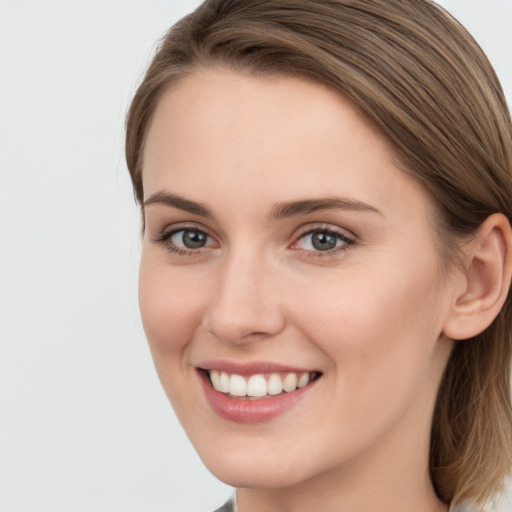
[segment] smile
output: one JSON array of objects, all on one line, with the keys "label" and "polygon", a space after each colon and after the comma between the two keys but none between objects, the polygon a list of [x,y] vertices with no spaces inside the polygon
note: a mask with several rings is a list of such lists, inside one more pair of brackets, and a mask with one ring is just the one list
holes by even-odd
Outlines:
[{"label": "smile", "polygon": [[318,372],[304,372],[300,373],[292,372],[283,372],[267,374],[256,374],[246,377],[234,373],[232,374],[224,371],[214,370],[210,370],[208,373],[212,385],[215,390],[233,397],[252,400],[265,398],[295,391],[308,385],[313,380],[319,376]]},{"label": "smile", "polygon": [[231,422],[242,423],[257,423],[269,421],[292,409],[303,400],[305,396],[312,393],[322,375],[320,371],[308,371],[304,369],[296,369],[274,364],[258,363],[245,365],[223,362],[219,363],[211,362],[197,368],[206,400],[212,410],[220,417]]}]

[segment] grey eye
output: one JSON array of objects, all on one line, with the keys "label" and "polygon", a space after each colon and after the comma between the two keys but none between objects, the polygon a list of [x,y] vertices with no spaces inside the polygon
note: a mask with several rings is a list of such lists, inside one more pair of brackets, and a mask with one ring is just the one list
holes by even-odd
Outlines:
[{"label": "grey eye", "polygon": [[208,243],[210,237],[205,233],[201,231],[184,229],[174,233],[171,238],[171,242],[176,246],[181,248],[190,249],[199,249],[205,247]]},{"label": "grey eye", "polygon": [[297,242],[297,246],[304,250],[315,252],[324,252],[334,250],[334,249],[348,247],[354,242],[343,234],[328,230],[319,230],[313,230],[301,236]]},{"label": "grey eye", "polygon": [[323,232],[316,232],[311,235],[311,243],[314,248],[320,251],[323,251],[333,249],[336,247],[338,241],[336,236],[332,234]]}]

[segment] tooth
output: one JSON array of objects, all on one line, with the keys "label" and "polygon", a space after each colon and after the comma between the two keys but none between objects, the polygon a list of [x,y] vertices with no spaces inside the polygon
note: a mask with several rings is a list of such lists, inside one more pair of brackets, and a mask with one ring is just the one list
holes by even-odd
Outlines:
[{"label": "tooth", "polygon": [[298,380],[297,387],[300,388],[304,387],[305,386],[309,383],[310,378],[309,376],[309,372],[306,372],[302,374]]},{"label": "tooth", "polygon": [[239,375],[232,374],[230,380],[229,391],[231,395],[236,396],[247,396],[247,384],[246,379]]},{"label": "tooth", "polygon": [[210,372],[210,377],[213,387],[218,391],[220,391],[220,375],[218,371],[217,370],[213,370],[211,371]]},{"label": "tooth", "polygon": [[283,381],[283,388],[286,392],[290,392],[295,390],[297,387],[297,375],[294,373],[291,373],[287,374]]},{"label": "tooth", "polygon": [[229,393],[230,391],[230,379],[229,375],[225,372],[221,372],[220,374],[219,383],[219,391],[225,393]]},{"label": "tooth", "polygon": [[267,393],[267,384],[266,380],[263,375],[254,375],[249,378],[247,385],[247,395],[253,397],[264,397]]},{"label": "tooth", "polygon": [[269,395],[276,395],[281,393],[283,389],[283,383],[281,377],[277,374],[272,374],[269,379],[267,385],[267,391]]}]

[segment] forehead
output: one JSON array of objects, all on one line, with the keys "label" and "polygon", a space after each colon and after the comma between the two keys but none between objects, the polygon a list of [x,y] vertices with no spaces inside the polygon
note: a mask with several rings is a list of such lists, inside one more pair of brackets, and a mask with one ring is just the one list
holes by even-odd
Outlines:
[{"label": "forehead", "polygon": [[[156,107],[152,122],[149,127],[147,139],[154,142],[160,135],[165,137],[185,135],[181,131],[184,126],[195,124],[196,135],[207,133],[211,136],[223,129],[240,128],[237,139],[241,139],[249,131],[253,137],[258,131],[263,137],[255,141],[261,146],[272,137],[279,136],[284,144],[285,129],[293,128],[293,138],[301,135],[310,139],[325,138],[336,124],[340,136],[342,128],[351,133],[357,128],[363,129],[369,145],[389,145],[380,131],[360,109],[339,93],[311,80],[277,75],[268,76],[240,73],[224,69],[199,70],[175,83],[163,96]],[[347,123],[339,123],[341,112]],[[173,127],[177,127],[180,133],[171,132]],[[342,144],[344,139],[336,142]]]},{"label": "forehead", "polygon": [[359,201],[389,201],[388,193],[403,194],[413,180],[397,168],[395,156],[386,139],[367,117],[347,99],[320,84],[299,78],[254,76],[223,70],[203,70],[181,80],[166,93],[157,107],[148,132],[144,156],[143,177],[146,198],[162,189],[176,190],[202,202],[205,197],[214,199],[216,189],[221,186],[231,188],[233,199],[267,197],[275,201],[298,198],[280,196],[323,196],[333,194],[351,195],[357,193]]}]

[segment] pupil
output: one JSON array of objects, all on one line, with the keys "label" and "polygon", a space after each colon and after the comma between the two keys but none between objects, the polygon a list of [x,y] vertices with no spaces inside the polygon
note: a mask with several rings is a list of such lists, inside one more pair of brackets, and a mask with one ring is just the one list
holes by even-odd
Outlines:
[{"label": "pupil", "polygon": [[186,247],[191,249],[200,248],[204,246],[206,242],[206,236],[204,233],[193,231],[184,231],[182,238],[183,243]]},{"label": "pupil", "polygon": [[328,250],[332,249],[336,247],[336,241],[337,243],[336,237],[330,234],[326,233],[314,233],[312,237],[312,243],[315,249],[322,251]]}]

